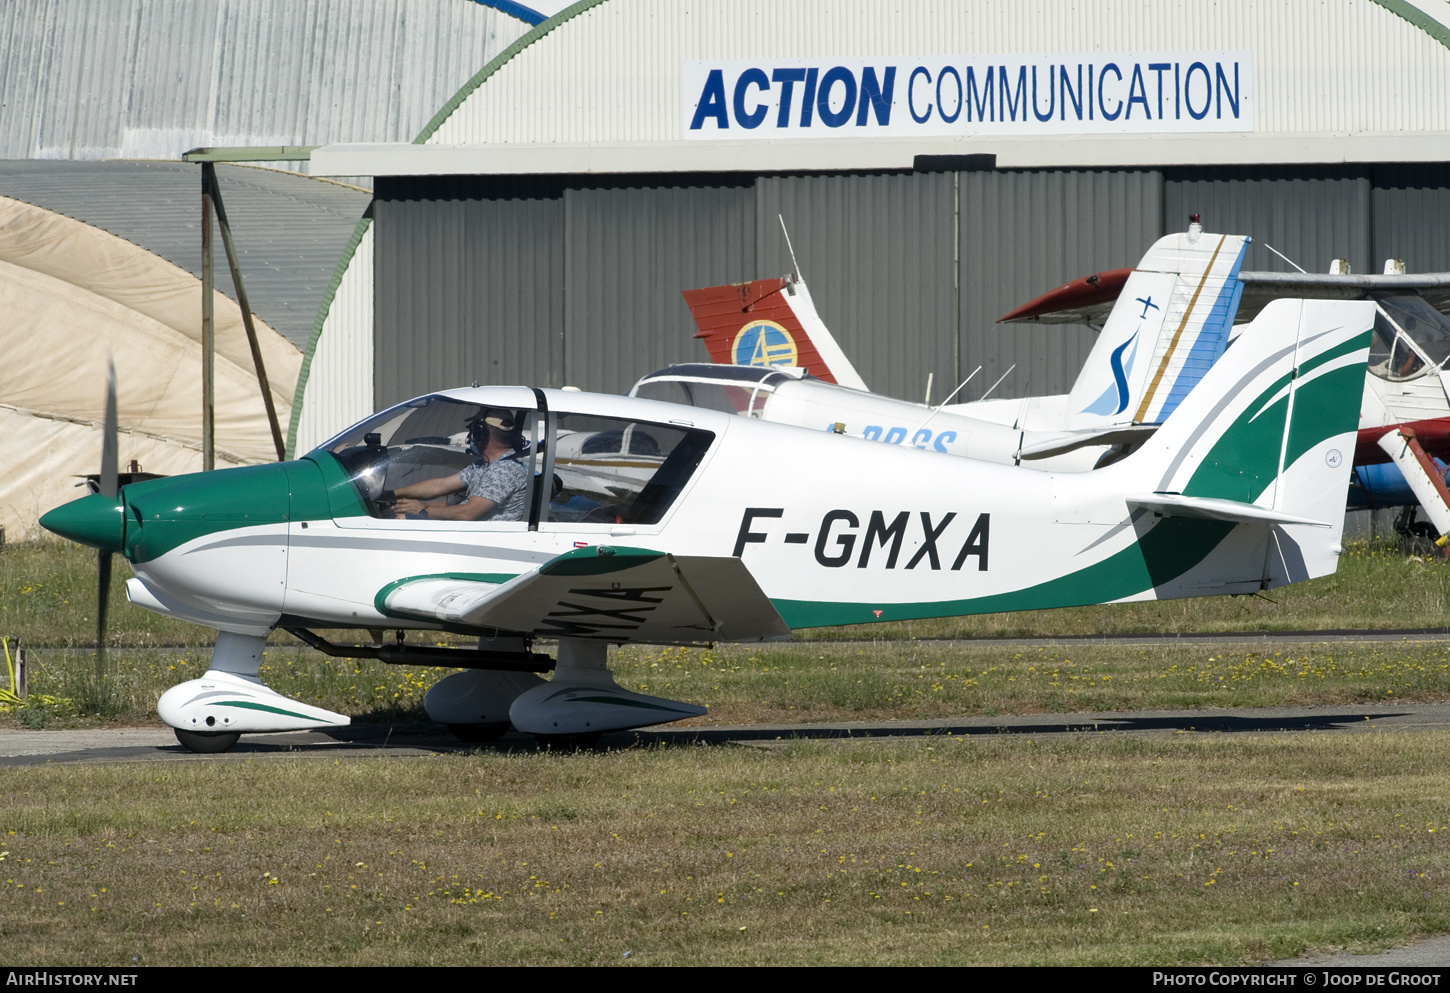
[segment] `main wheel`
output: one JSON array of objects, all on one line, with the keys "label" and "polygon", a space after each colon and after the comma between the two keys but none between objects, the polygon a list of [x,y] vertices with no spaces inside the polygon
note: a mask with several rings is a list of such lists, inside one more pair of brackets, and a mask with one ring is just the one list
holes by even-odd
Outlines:
[{"label": "main wheel", "polygon": [[483,743],[496,741],[500,738],[511,728],[511,724],[507,722],[484,724],[450,724],[446,725],[448,729],[458,740],[468,743]]},{"label": "main wheel", "polygon": [[534,734],[536,741],[541,749],[560,751],[574,751],[594,748],[600,741],[602,732],[592,732],[579,734]]},{"label": "main wheel", "polygon": [[238,742],[241,734],[234,732],[223,732],[205,733],[188,731],[177,728],[173,730],[180,744],[192,752],[207,754],[226,752]]}]

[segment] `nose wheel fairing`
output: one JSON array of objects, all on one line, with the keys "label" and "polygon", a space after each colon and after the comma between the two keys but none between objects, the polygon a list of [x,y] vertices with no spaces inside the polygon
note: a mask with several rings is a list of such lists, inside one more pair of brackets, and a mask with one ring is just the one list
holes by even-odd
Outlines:
[{"label": "nose wheel fairing", "polygon": [[233,743],[237,734],[293,731],[349,725],[351,718],[286,697],[266,686],[259,677],[260,664],[266,637],[219,632],[209,670],[200,678],[182,683],[166,691],[158,702],[158,714],[164,722],[181,733],[177,738],[192,751],[223,751]]}]

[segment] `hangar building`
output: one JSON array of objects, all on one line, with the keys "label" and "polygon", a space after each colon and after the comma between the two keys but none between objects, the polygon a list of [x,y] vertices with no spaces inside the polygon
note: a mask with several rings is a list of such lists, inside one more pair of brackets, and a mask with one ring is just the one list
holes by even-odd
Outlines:
[{"label": "hangar building", "polygon": [[979,364],[986,384],[1013,367],[997,396],[1064,392],[1093,340],[1087,327],[995,327],[998,315],[1067,279],[1134,263],[1151,241],[1201,212],[1207,229],[1253,236],[1245,269],[1288,269],[1275,250],[1312,272],[1345,258],[1356,272],[1379,272],[1386,257],[1403,259],[1411,272],[1450,270],[1450,43],[1446,4],[1433,0],[1089,4],[1066,0],[1034,4],[767,0],[583,0],[539,24],[486,64],[439,110],[415,143],[336,143],[312,154],[314,174],[375,176],[374,198],[335,277],[337,287],[302,366],[295,449],[304,450],[360,411],[471,380],[624,391],[639,375],[674,361],[702,359],[681,289],[783,274],[793,268],[779,220],[783,219],[819,310],[873,390],[918,400],[932,375],[936,401]]}]

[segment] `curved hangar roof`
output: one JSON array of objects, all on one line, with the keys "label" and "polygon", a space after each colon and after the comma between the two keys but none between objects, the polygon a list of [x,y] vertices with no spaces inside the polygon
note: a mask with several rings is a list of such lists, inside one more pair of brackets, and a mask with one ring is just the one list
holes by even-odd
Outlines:
[{"label": "curved hangar roof", "polygon": [[[97,471],[107,357],[117,363],[121,463],[137,460],[146,471],[171,474],[200,468],[200,243],[199,168],[177,162],[0,162],[0,272],[0,365],[7,373],[0,399],[0,462],[12,468],[0,486],[0,524],[12,537],[33,533],[38,514],[74,496],[75,476]],[[365,190],[269,169],[219,165],[218,173],[258,331],[275,408],[285,428],[289,422],[305,349],[339,257],[369,200]],[[215,263],[217,457],[219,466],[272,460],[275,454],[224,252],[218,241]]]},{"label": "curved hangar roof", "polygon": [[[75,497],[76,476],[97,471],[100,458],[107,358],[117,369],[121,464],[137,460],[146,471],[171,474],[199,469],[201,370],[199,280],[157,255],[81,221],[7,197],[0,197],[0,365],[7,372],[0,407],[0,462],[8,468],[0,482],[0,523],[12,537],[33,534],[39,513]],[[220,293],[216,293],[216,396],[218,465],[235,465],[275,458],[238,306]],[[301,359],[300,351],[263,322],[257,330],[274,400],[282,417],[289,410]]]},{"label": "curved hangar roof", "polygon": [[331,141],[409,141],[480,65],[522,35],[552,4],[540,1],[482,4],[468,0],[194,0],[185,3],[143,0],[8,0],[0,35],[0,159],[177,158],[191,147],[220,145],[314,145]]},{"label": "curved hangar roof", "polygon": [[[219,185],[239,256],[242,275],[253,312],[300,351],[307,347],[319,306],[340,255],[371,198],[366,190],[267,168],[221,165],[217,167]],[[200,167],[176,162],[82,162],[0,161],[0,191],[9,197],[84,222],[149,251],[199,279],[201,272]],[[218,238],[214,258],[215,285],[235,299],[225,255]]]},{"label": "curved hangar roof", "polygon": [[[1429,14],[1437,5],[1399,0],[1287,0],[1276,5],[1234,0],[1212,5],[1099,5],[1057,0],[1033,6],[905,0],[884,17],[879,3],[725,1],[685,6],[670,0],[583,0],[535,28],[477,74],[439,114],[421,137],[432,146],[491,146],[487,160],[401,149],[333,147],[314,155],[314,171],[331,174],[529,171],[527,161],[498,146],[537,143],[685,143],[696,147],[654,168],[875,168],[909,161],[914,150],[992,152],[999,166],[1037,166],[1440,160],[1450,120],[1450,30]],[[647,171],[644,148],[587,149],[563,157],[555,147],[551,172]],[[877,152],[841,160],[840,144],[860,138],[886,138]]]}]

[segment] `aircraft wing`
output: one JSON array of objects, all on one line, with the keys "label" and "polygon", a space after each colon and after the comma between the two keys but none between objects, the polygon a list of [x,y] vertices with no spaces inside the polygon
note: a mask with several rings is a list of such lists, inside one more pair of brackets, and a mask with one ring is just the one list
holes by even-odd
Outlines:
[{"label": "aircraft wing", "polygon": [[1253,504],[1228,499],[1193,497],[1169,493],[1155,493],[1145,496],[1128,498],[1127,502],[1130,510],[1144,509],[1166,517],[1184,517],[1260,525],[1295,524],[1331,528],[1331,523],[1286,514]]},{"label": "aircraft wing", "polygon": [[735,557],[679,556],[649,550],[601,545],[574,549],[502,584],[458,575],[417,577],[385,587],[378,597],[379,607],[389,613],[474,627],[489,627],[547,637],[576,637],[620,643],[632,642],[691,644],[707,642],[786,639],[791,632],[741,561]]},{"label": "aircraft wing", "polygon": [[1337,275],[1311,273],[1265,272],[1241,272],[1238,276],[1245,286],[1238,314],[1238,320],[1251,319],[1272,300],[1284,297],[1315,299],[1360,299],[1371,293],[1417,293],[1432,306],[1444,313],[1450,312],[1450,273]]},{"label": "aircraft wing", "polygon": [[[1417,293],[1439,311],[1450,314],[1450,273],[1339,275],[1331,274],[1241,271],[1237,276],[1244,288],[1235,319],[1239,322],[1250,320],[1271,301],[1285,297],[1312,299],[1360,299],[1371,293]],[[997,323],[1025,323],[1048,324],[1083,323],[1099,328],[1106,319],[1132,270],[1112,270],[1076,280],[1042,295],[999,318]]]}]

